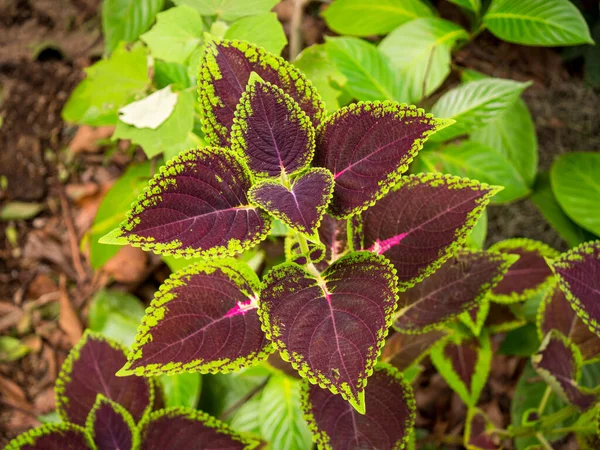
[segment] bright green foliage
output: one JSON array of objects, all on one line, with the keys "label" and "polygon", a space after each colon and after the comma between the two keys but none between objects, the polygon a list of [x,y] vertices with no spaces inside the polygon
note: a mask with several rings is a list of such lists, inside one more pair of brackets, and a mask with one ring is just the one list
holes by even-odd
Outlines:
[{"label": "bright green foliage", "polygon": [[475,224],[473,228],[467,238],[466,243],[467,246],[479,249],[483,249],[485,241],[487,234],[487,229],[488,221],[487,210],[484,209],[481,215]]},{"label": "bright green foliage", "polygon": [[468,33],[461,27],[451,22],[438,18],[431,17],[413,20],[397,28],[381,41],[378,49],[388,57],[394,67],[398,71],[396,75],[402,81],[400,99],[410,103],[418,102],[421,98],[429,95],[440,86],[450,73],[451,57],[450,53],[454,44],[459,40],[468,38]]},{"label": "bright green foliage", "polygon": [[425,167],[435,167],[436,171],[447,173],[479,180],[490,185],[500,185],[505,188],[492,198],[491,203],[501,203],[516,200],[527,195],[529,190],[522,177],[510,163],[508,159],[494,148],[473,141],[465,141],[460,144],[447,146],[439,150],[423,152],[419,157],[426,160]]},{"label": "bright green foliage", "polygon": [[445,93],[432,107],[432,112],[436,117],[451,118],[457,121],[455,125],[435,135],[432,140],[445,140],[472,132],[484,126],[498,115],[502,113],[514,103],[523,90],[531,84],[502,79],[494,79],[490,78],[466,83]]},{"label": "bright green foliage", "polygon": [[141,193],[151,177],[151,170],[150,163],[146,162],[138,165],[131,165],[106,194],[99,208],[90,231],[89,237],[92,267],[96,269],[101,267],[113,256],[119,251],[118,247],[103,245],[98,242],[100,238],[119,225],[126,217],[126,213],[131,205]]},{"label": "bright green foliage", "polygon": [[180,91],[175,108],[169,118],[156,129],[140,128],[119,121],[113,135],[113,139],[128,139],[141,146],[147,156],[151,158],[163,152],[167,160],[186,149],[203,145],[203,140],[192,132],[194,124],[194,105],[195,101],[193,91]]},{"label": "bright green foliage", "polygon": [[202,384],[201,374],[194,372],[172,375],[164,375],[160,376],[160,380],[165,401],[165,406],[169,407],[173,406],[181,406],[185,407],[196,408],[200,396]]},{"label": "bright green foliage", "polygon": [[562,155],[553,165],[551,171],[551,182],[553,191],[561,207],[572,220],[582,227],[600,237],[600,154],[588,152],[575,152]]},{"label": "bright green foliage", "polygon": [[470,11],[474,12],[475,14],[479,15],[481,8],[481,0],[449,0],[450,2],[467,9]]},{"label": "bright green foliage", "polygon": [[148,29],[159,11],[163,8],[165,0],[104,0],[102,6],[102,23],[103,33],[105,40],[105,49],[107,54],[112,53],[117,47],[120,41],[131,42],[135,40]]},{"label": "bright green foliage", "polygon": [[347,82],[344,87],[355,99],[364,101],[383,100],[391,100],[402,101],[401,94],[401,82],[395,74],[395,70],[388,59],[376,46],[358,38],[344,37],[336,37],[326,39],[326,46],[329,56],[334,62],[339,70],[346,78]]},{"label": "bright green foliage", "polygon": [[191,79],[195,79],[195,74],[192,78],[188,72],[188,67],[185,65],[177,63],[163,61],[159,59],[154,59],[154,81],[158,89],[161,89],[172,84],[178,88],[181,89],[192,87],[194,83]]},{"label": "bright green foliage", "polygon": [[0,363],[4,363],[19,360],[29,352],[29,348],[18,339],[11,336],[0,336]]},{"label": "bright green foliage", "polygon": [[484,17],[484,23],[493,34],[502,39],[511,42],[528,45],[547,46],[561,46],[593,43],[585,21],[576,7],[568,0],[493,0],[489,9]]},{"label": "bright green foliage", "polygon": [[259,410],[258,421],[260,425],[260,433],[262,438],[269,442],[273,449],[303,450],[311,447],[312,436],[303,417],[303,413],[300,407],[300,381],[284,375],[271,377],[264,389],[258,405]]},{"label": "bright green foliage", "polygon": [[137,328],[144,315],[144,307],[138,298],[130,294],[114,290],[102,290],[97,292],[91,302],[88,319],[89,321],[89,329],[100,333],[107,337],[116,341],[125,346],[129,346],[133,343]]},{"label": "bright green foliage", "polygon": [[141,36],[141,40],[147,44],[153,57],[172,62],[180,63],[184,63],[192,53],[203,41],[204,25],[202,18],[198,12],[194,9],[184,5],[170,9],[157,15],[157,20],[155,25],[147,32]]},{"label": "bright green foliage", "polygon": [[268,12],[279,0],[174,0],[175,5],[187,5],[196,9],[204,16],[217,16],[218,19],[229,21],[235,20],[239,18]]},{"label": "bright green foliage", "polygon": [[65,121],[95,126],[114,125],[117,121],[117,109],[144,93],[149,84],[147,61],[147,49],[139,44],[134,45],[129,51],[123,43],[115,49],[109,59],[100,61],[86,70],[87,78],[75,88],[62,111],[62,116]]},{"label": "bright green foliage", "polygon": [[342,34],[360,36],[367,36],[375,34],[385,34],[402,24],[418,18],[432,16],[433,12],[427,4],[419,0],[379,0],[375,2],[368,0],[335,0],[323,14],[328,26],[337,33]]},{"label": "bright green foliage", "polygon": [[304,49],[293,64],[302,71],[317,89],[326,105],[328,112],[333,112],[340,108],[340,97],[342,92],[339,88],[343,87],[347,80],[343,74],[337,67],[334,61],[329,57],[325,44],[317,44]]},{"label": "bright green foliage", "polygon": [[238,19],[225,31],[224,39],[246,40],[255,44],[274,54],[279,55],[287,43],[287,39],[282,27],[275,13],[266,13],[258,15],[250,16]]}]

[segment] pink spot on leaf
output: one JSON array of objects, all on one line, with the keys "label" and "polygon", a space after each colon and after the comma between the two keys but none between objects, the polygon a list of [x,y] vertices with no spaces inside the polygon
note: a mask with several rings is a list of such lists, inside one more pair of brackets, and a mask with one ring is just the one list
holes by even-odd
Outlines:
[{"label": "pink spot on leaf", "polygon": [[396,235],[382,241],[381,242],[378,238],[368,250],[375,253],[379,254],[383,254],[392,247],[399,244],[409,233],[403,233]]},{"label": "pink spot on leaf", "polygon": [[257,302],[258,298],[251,298],[243,302],[239,302],[232,308],[226,313],[224,317],[227,318],[233,317],[241,314],[242,315],[246,314],[249,311],[258,308]]}]

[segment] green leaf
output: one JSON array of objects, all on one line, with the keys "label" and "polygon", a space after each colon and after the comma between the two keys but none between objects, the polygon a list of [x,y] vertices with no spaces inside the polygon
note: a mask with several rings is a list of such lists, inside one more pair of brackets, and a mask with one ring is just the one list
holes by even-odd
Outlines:
[{"label": "green leaf", "polygon": [[481,10],[481,0],[447,0],[451,3],[453,3],[475,13],[478,16]]},{"label": "green leaf", "polygon": [[293,64],[303,72],[315,87],[320,94],[327,107],[327,111],[331,113],[340,108],[339,96],[343,93],[338,87],[343,87],[347,80],[343,73],[337,68],[335,62],[329,57],[325,44],[318,44],[309,47],[303,50]]},{"label": "green leaf", "polygon": [[554,163],[550,173],[552,189],[558,202],[569,217],[580,226],[600,237],[600,153],[582,152],[574,152],[561,155]]},{"label": "green leaf", "polygon": [[202,142],[201,138],[192,133],[194,122],[194,108],[195,96],[193,91],[181,91],[173,112],[167,120],[155,129],[144,128],[140,129],[122,122],[118,121],[117,126],[113,135],[113,139],[128,139],[141,146],[148,158],[151,158],[164,151],[166,160],[182,151],[192,147],[199,146]]},{"label": "green leaf", "polygon": [[117,110],[137,96],[141,96],[145,92],[149,82],[147,60],[147,49],[142,45],[134,45],[129,51],[123,42],[116,49],[109,58],[98,62],[85,70],[87,76],[73,91],[62,111],[62,116],[65,121],[94,126],[113,125],[117,122]]},{"label": "green leaf", "polygon": [[0,220],[6,221],[11,220],[26,220],[34,217],[40,213],[43,209],[43,205],[39,203],[31,203],[17,201],[6,203],[0,210]]},{"label": "green leaf", "polygon": [[434,105],[431,112],[437,117],[455,119],[457,123],[443,131],[437,133],[432,139],[437,141],[450,139],[460,135],[472,132],[482,127],[497,116],[507,110],[516,100],[524,89],[529,86],[530,82],[524,83],[498,78],[490,78],[466,83],[445,93]]},{"label": "green leaf", "polygon": [[343,75],[348,79],[344,87],[355,99],[364,101],[381,100],[394,100],[401,101],[401,84],[395,73],[390,61],[372,44],[357,38],[345,37],[326,38],[326,48],[329,56]]},{"label": "green leaf", "polygon": [[440,150],[423,152],[418,156],[425,160],[425,167],[434,167],[436,171],[474,179],[492,185],[504,186],[503,190],[497,193],[492,199],[491,203],[502,203],[511,201],[527,196],[529,190],[523,179],[507,158],[492,148],[476,142],[465,141],[457,145],[448,145]]},{"label": "green leaf", "polygon": [[287,39],[281,23],[277,18],[277,14],[273,13],[266,13],[247,17],[239,19],[232,23],[225,33],[224,38],[229,39],[244,40],[255,44],[274,54],[279,55],[283,49],[287,44]]},{"label": "green leaf", "polygon": [[187,5],[196,9],[204,16],[215,16],[219,19],[227,21],[232,21],[242,17],[255,15],[270,11],[279,0],[173,0],[176,5]]},{"label": "green leaf", "polygon": [[387,56],[397,71],[397,75],[402,81],[402,87],[401,100],[411,103],[416,103],[423,97],[427,96],[433,92],[440,86],[450,73],[451,59],[450,53],[453,46],[459,39],[468,39],[469,35],[463,28],[451,22],[439,18],[432,17],[413,20],[399,27],[382,40],[378,49]]},{"label": "green leaf", "polygon": [[517,328],[508,332],[499,350],[499,353],[507,355],[514,355],[526,357],[530,356],[538,350],[540,343],[537,333],[537,329],[535,323],[530,323],[518,328]]},{"label": "green leaf", "polygon": [[173,375],[160,375],[166,407],[177,406],[196,408],[198,402],[200,397],[202,381],[201,375],[196,372],[192,372]]},{"label": "green leaf", "polygon": [[119,248],[114,246],[104,245],[98,242],[100,238],[116,227],[126,218],[126,214],[132,204],[142,192],[144,187],[147,183],[151,176],[150,162],[146,162],[139,165],[130,165],[123,175],[119,178],[106,194],[99,208],[90,231],[90,241],[91,263],[93,268],[97,269],[101,267],[113,256],[118,252]]},{"label": "green leaf", "polygon": [[18,339],[10,336],[0,336],[0,363],[4,363],[18,360],[25,356],[29,352],[29,348]]},{"label": "green leaf", "polygon": [[230,424],[232,428],[240,432],[247,432],[259,436],[261,435],[260,428],[260,415],[261,393],[260,393],[253,396],[250,400],[246,402],[236,411],[231,419]]},{"label": "green leaf", "polygon": [[488,221],[487,210],[484,210],[471,231],[467,238],[466,243],[467,246],[479,249],[483,249],[485,241],[487,234],[487,229]]},{"label": "green leaf", "polygon": [[306,449],[311,447],[312,441],[312,435],[303,417],[303,413],[300,407],[300,384],[298,380],[283,375],[281,376],[272,376],[265,387],[261,397],[259,417],[261,437],[270,443],[272,449]]},{"label": "green leaf", "polygon": [[112,53],[118,46],[121,40],[127,43],[134,41],[149,28],[158,12],[164,7],[164,0],[104,0],[102,7],[102,26],[105,42],[105,50],[107,54]]},{"label": "green leaf", "polygon": [[520,44],[542,46],[558,46],[584,44],[594,44],[584,19],[578,9],[568,0],[493,0],[491,5],[483,19],[484,23],[493,34],[502,39],[511,42]]},{"label": "green leaf", "polygon": [[565,213],[558,202],[552,190],[549,173],[545,172],[538,175],[531,198],[544,217],[550,224],[567,243],[570,247],[574,247],[586,241],[593,239],[593,235],[582,228],[570,219]]},{"label": "green leaf", "polygon": [[89,317],[89,328],[93,331],[97,331],[105,336],[114,340],[127,347],[133,343],[137,328],[144,315],[144,307],[138,298],[130,294],[113,290],[100,290],[93,298],[90,306]]},{"label": "green leaf", "polygon": [[148,45],[151,55],[166,61],[184,64],[194,50],[203,42],[204,24],[201,15],[194,9],[184,5],[172,8],[158,14],[156,24],[147,32],[139,38]]},{"label": "green leaf", "polygon": [[119,120],[129,125],[133,125],[137,128],[145,128],[156,129],[171,115],[177,102],[178,97],[177,93],[172,92],[170,85],[138,101],[129,104],[123,107],[118,111],[120,115]]},{"label": "green leaf", "polygon": [[154,62],[154,80],[158,90],[172,84],[181,89],[185,89],[193,86],[195,82],[195,78],[190,76],[188,73],[188,67],[185,65],[177,63],[163,61],[157,58]]},{"label": "green leaf", "polygon": [[402,24],[418,18],[432,16],[433,12],[422,0],[379,0],[375,2],[368,0],[336,0],[322,13],[329,27],[338,34],[361,36],[367,36],[377,34],[386,34]]},{"label": "green leaf", "polygon": [[537,172],[538,154],[538,148],[534,122],[526,105],[522,98],[518,100],[504,112],[494,118],[486,125],[471,134],[471,140],[490,146],[507,158],[521,175],[527,186],[532,186]]}]

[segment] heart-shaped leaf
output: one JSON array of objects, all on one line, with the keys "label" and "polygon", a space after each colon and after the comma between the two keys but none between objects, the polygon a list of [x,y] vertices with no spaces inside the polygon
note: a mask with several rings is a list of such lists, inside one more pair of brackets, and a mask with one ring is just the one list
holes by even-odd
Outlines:
[{"label": "heart-shaped leaf", "polygon": [[592,333],[577,315],[567,299],[564,293],[555,282],[547,291],[539,307],[537,317],[538,336],[540,341],[552,330],[557,330],[568,338],[580,349],[583,360],[587,362],[591,360],[596,360],[600,355],[600,341],[596,335]]},{"label": "heart-shaped leaf", "polygon": [[175,449],[198,450],[214,449],[241,450],[249,450],[258,447],[259,441],[250,436],[237,433],[227,425],[204,412],[189,408],[173,407],[160,410],[147,415],[139,426],[141,442],[140,450],[156,450]]},{"label": "heart-shaped leaf", "polygon": [[304,381],[302,406],[307,420],[313,433],[313,439],[317,444],[319,449],[345,449],[354,448],[401,449],[405,447],[414,426],[415,414],[415,400],[411,387],[403,378],[399,371],[386,364],[379,364],[370,378],[365,391],[366,414],[360,414],[341,398],[328,391]]},{"label": "heart-shaped leaf", "polygon": [[154,397],[154,386],[149,380],[136,377],[122,378],[115,375],[119,369],[126,362],[125,349],[115,342],[95,333],[87,331],[77,345],[72,349],[64,363],[58,376],[55,387],[57,412],[63,420],[84,426],[86,418],[96,402],[97,395],[101,394],[124,407],[137,423],[152,406]]},{"label": "heart-shaped leaf", "polygon": [[279,219],[291,228],[305,234],[313,234],[317,229],[332,196],[333,186],[333,176],[327,169],[313,168],[294,180],[290,188],[283,186],[280,182],[268,180],[252,186],[248,194],[251,201],[268,212],[276,218]]},{"label": "heart-shaped leaf", "polygon": [[266,358],[272,349],[261,330],[257,309],[259,281],[255,273],[245,264],[234,260],[226,260],[218,263],[202,263],[192,265],[174,274],[163,284],[148,308],[140,326],[126,365],[120,370],[119,375],[128,375],[132,374],[148,376],[160,374],[174,374],[188,371],[205,373],[226,372],[239,369]]},{"label": "heart-shaped leaf", "polygon": [[255,72],[265,81],[284,89],[286,93],[294,99],[311,120],[315,128],[326,114],[324,105],[315,89],[302,73],[290,63],[281,58],[245,41],[211,39],[207,43],[198,81],[201,113],[203,118],[203,127],[208,141],[215,145],[228,145],[236,107],[245,90],[251,73]]},{"label": "heart-shaped leaf", "polygon": [[576,380],[580,377],[582,361],[580,350],[561,333],[554,330],[547,334],[537,354],[532,357],[532,365],[538,373],[548,384],[558,396],[585,411],[592,407],[598,400],[597,395],[578,385]]},{"label": "heart-shaped leaf", "polygon": [[139,435],[134,420],[124,407],[100,394],[99,393],[96,401],[86,420],[86,430],[96,445],[98,450],[127,450],[139,448]]},{"label": "heart-shaped leaf", "polygon": [[251,174],[235,154],[226,149],[206,147],[201,149],[192,149],[180,154],[168,162],[151,181],[119,228],[102,238],[102,242],[117,244],[127,243],[159,254],[189,257],[218,257],[238,253],[252,246],[266,237],[270,229],[270,220],[266,214],[250,204],[246,194],[252,184]]},{"label": "heart-shaped leaf", "polygon": [[477,403],[482,390],[487,380],[490,370],[492,353],[490,340],[486,330],[477,338],[472,338],[456,335],[452,339],[446,340],[435,346],[430,353],[431,359],[438,372],[442,375],[451,388],[458,394],[467,406],[474,407]]},{"label": "heart-shaped leaf", "polygon": [[394,328],[398,331],[404,333],[421,333],[440,326],[462,313],[478,305],[481,300],[494,286],[498,284],[508,269],[518,257],[493,252],[477,251],[470,251],[465,249],[459,251],[431,275],[399,295],[399,311],[394,322]]},{"label": "heart-shaped leaf", "polygon": [[600,336],[600,275],[600,241],[593,241],[581,245],[565,253],[551,263],[552,268],[559,280],[559,284],[572,306],[583,321],[596,335]]},{"label": "heart-shaped leaf", "polygon": [[9,442],[4,450],[63,450],[67,449],[80,450],[96,450],[96,447],[83,427],[66,422],[61,423],[50,423],[30,430],[18,436]]},{"label": "heart-shaped leaf", "polygon": [[392,191],[362,214],[363,247],[384,255],[396,266],[400,290],[406,290],[432,273],[439,267],[462,245],[492,196],[501,188],[488,186],[473,180],[446,175],[428,173],[406,176],[396,185]]},{"label": "heart-shaped leaf", "polygon": [[341,395],[359,411],[364,413],[364,389],[385,339],[396,303],[396,280],[393,268],[385,258],[368,252],[359,252],[350,254],[336,261],[319,276],[310,273],[297,264],[287,263],[277,266],[269,272],[263,281],[263,288],[259,312],[264,330],[280,351],[283,359],[290,361],[296,370],[310,381]]},{"label": "heart-shaped leaf", "polygon": [[244,156],[249,167],[259,177],[278,177],[283,173],[289,175],[302,170],[310,163],[313,157],[315,142],[315,131],[309,118],[296,102],[280,88],[270,83],[265,83],[251,77],[247,87],[237,106],[231,132],[231,149]]},{"label": "heart-shaped leaf", "polygon": [[429,136],[454,122],[435,118],[417,107],[388,102],[372,102],[354,104],[343,108],[326,119],[317,131],[317,141],[314,165],[327,168],[333,173],[335,181],[334,195],[330,210],[336,218],[348,217],[365,209],[388,191],[397,181]]},{"label": "heart-shaped leaf", "polygon": [[403,371],[426,356],[433,345],[448,335],[444,330],[432,330],[431,331],[416,335],[411,335],[399,333],[394,333],[387,338],[385,345],[382,351],[381,360],[388,363],[397,369]]},{"label": "heart-shaped leaf", "polygon": [[552,271],[544,258],[556,258],[560,253],[544,243],[524,238],[516,238],[499,242],[491,246],[488,250],[507,254],[518,255],[519,259],[509,268],[504,277],[492,290],[491,299],[498,303],[512,303],[524,301],[536,294],[545,290],[552,281],[553,277]]}]

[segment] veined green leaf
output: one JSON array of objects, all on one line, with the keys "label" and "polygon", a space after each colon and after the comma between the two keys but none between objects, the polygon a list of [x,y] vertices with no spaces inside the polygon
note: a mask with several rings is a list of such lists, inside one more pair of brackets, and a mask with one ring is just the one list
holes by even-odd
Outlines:
[{"label": "veined green leaf", "polygon": [[558,46],[584,44],[594,44],[584,19],[578,9],[568,0],[493,0],[491,5],[484,17],[484,23],[492,33],[498,37],[507,41],[526,45],[549,46]]},{"label": "veined green leaf", "polygon": [[450,2],[467,9],[473,12],[478,15],[480,13],[481,7],[481,0],[447,0]]},{"label": "veined green leaf", "polygon": [[432,16],[433,12],[422,0],[379,0],[375,2],[368,0],[336,0],[326,10],[323,14],[328,26],[338,34],[361,36],[367,36],[375,34],[385,34],[402,24],[418,18]]},{"label": "veined green leaf", "polygon": [[244,40],[257,45],[274,54],[279,55],[287,43],[287,38],[279,21],[275,13],[265,13],[241,18],[232,23],[225,33],[224,38],[229,39]]},{"label": "veined green leaf", "polygon": [[176,5],[187,5],[194,8],[204,16],[215,16],[219,19],[227,21],[232,21],[242,17],[255,15],[270,11],[279,0],[173,0]]},{"label": "veined green leaf", "polygon": [[397,75],[401,80],[401,100],[411,103],[418,102],[421,98],[434,92],[443,82],[450,73],[451,50],[456,41],[468,38],[468,33],[461,27],[451,22],[436,17],[430,17],[413,20],[397,28],[381,41],[378,49],[387,56],[397,71]]},{"label": "veined green leaf", "polygon": [[200,374],[196,372],[191,372],[174,375],[163,375],[159,377],[162,384],[166,407],[175,406],[180,406],[196,408],[201,392],[202,379]]}]

